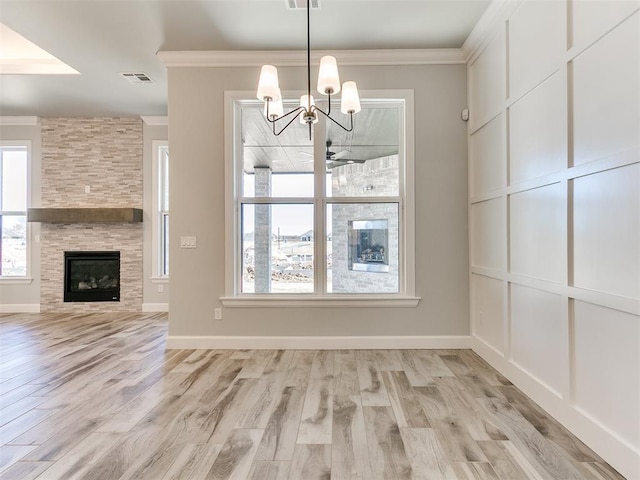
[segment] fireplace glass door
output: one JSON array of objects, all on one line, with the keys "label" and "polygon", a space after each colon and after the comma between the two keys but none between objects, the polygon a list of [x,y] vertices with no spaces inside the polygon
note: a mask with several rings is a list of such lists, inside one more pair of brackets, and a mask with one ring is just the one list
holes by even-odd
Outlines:
[{"label": "fireplace glass door", "polygon": [[64,302],[93,302],[120,301],[120,252],[84,252],[65,252],[65,269]]}]

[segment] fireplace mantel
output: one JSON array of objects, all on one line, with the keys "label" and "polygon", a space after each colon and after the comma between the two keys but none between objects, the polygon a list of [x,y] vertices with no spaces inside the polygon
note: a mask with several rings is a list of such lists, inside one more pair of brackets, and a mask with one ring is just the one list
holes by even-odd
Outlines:
[{"label": "fireplace mantel", "polygon": [[55,223],[62,223],[66,224],[75,223],[138,223],[143,221],[143,210],[138,208],[130,208],[126,207],[120,208],[117,207],[113,208],[29,208],[27,214],[27,222]]}]

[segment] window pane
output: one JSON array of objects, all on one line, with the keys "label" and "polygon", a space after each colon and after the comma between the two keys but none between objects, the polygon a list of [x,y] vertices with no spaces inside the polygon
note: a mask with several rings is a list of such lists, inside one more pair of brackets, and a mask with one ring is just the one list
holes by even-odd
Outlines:
[{"label": "window pane", "polygon": [[26,216],[14,216],[4,215],[0,217],[2,237],[0,248],[1,254],[0,276],[26,276]]},{"label": "window pane", "polygon": [[19,150],[2,150],[2,210],[6,211],[23,212],[27,210],[27,154],[25,149]]},{"label": "window pane", "polygon": [[160,147],[160,167],[159,171],[160,175],[160,196],[159,209],[162,211],[169,211],[169,156],[167,147]]},{"label": "window pane", "polygon": [[313,205],[303,205],[243,204],[242,209],[242,271],[241,292],[246,293],[281,293],[286,294],[314,292],[314,279],[313,258],[314,252]]},{"label": "window pane", "polygon": [[162,264],[161,271],[162,275],[169,275],[169,215],[165,213],[161,215],[162,227],[161,244],[162,256],[161,260]]},{"label": "window pane", "polygon": [[333,293],[399,293],[399,237],[398,204],[394,203],[335,204],[327,206],[327,291]]},{"label": "window pane", "polygon": [[384,102],[362,103],[362,109],[354,118],[354,128],[352,132],[345,132],[331,122],[327,123],[326,152],[327,171],[330,176],[327,182],[327,196],[346,197],[399,196],[400,161],[399,157],[401,102],[390,100]]},{"label": "window pane", "polygon": [[[314,197],[313,167],[313,145],[308,135],[308,129],[298,123],[297,118],[293,124],[278,136],[273,135],[272,126],[264,119],[262,103],[247,102],[239,107],[241,125],[240,129],[241,141],[236,143],[241,145],[241,150],[236,159],[242,172],[242,197]],[[291,117],[287,117],[275,125],[278,130],[285,126]],[[285,106],[285,111],[291,111],[298,106],[289,101]]]}]

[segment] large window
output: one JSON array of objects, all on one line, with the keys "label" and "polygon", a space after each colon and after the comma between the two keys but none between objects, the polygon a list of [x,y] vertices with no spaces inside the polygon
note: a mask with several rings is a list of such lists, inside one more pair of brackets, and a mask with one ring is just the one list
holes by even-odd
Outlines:
[{"label": "large window", "polygon": [[305,125],[292,125],[276,138],[263,117],[261,103],[240,98],[228,98],[228,114],[233,137],[228,155],[230,164],[227,196],[229,221],[228,297],[308,296],[332,298],[383,294],[387,297],[414,296],[413,270],[407,263],[413,261],[413,187],[406,181],[413,178],[412,153],[408,155],[407,140],[410,127],[411,94],[404,92],[385,98],[362,99],[362,111],[356,114],[353,132],[346,132],[321,116],[310,141]]},{"label": "large window", "polygon": [[27,200],[28,151],[26,146],[0,146],[0,228],[1,232],[0,249],[0,277],[25,277],[27,273],[27,224],[26,220]]}]

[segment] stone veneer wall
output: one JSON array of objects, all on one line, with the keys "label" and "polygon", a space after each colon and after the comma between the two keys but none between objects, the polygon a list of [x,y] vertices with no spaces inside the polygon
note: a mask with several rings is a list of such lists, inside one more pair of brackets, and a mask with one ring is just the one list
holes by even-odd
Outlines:
[{"label": "stone veneer wall", "polygon": [[[42,207],[128,207],[143,208],[143,152],[142,119],[122,118],[42,118]],[[142,307],[143,232],[141,223],[77,224],[53,224],[43,223],[41,231],[41,310],[46,312],[123,311],[140,311]],[[121,302],[63,302],[64,252],[81,250],[104,251],[120,250],[121,254]],[[90,186],[90,193],[85,193],[85,186]]]},{"label": "stone veneer wall", "polygon": [[[396,293],[399,289],[399,213],[396,204],[334,204],[332,208],[332,293]],[[370,160],[360,164],[348,164],[332,169],[332,195],[336,197],[385,196],[396,196],[399,183],[399,161],[398,154]],[[355,220],[388,220],[388,242],[389,272],[368,272],[349,270],[348,247],[349,239],[348,222]]]}]

